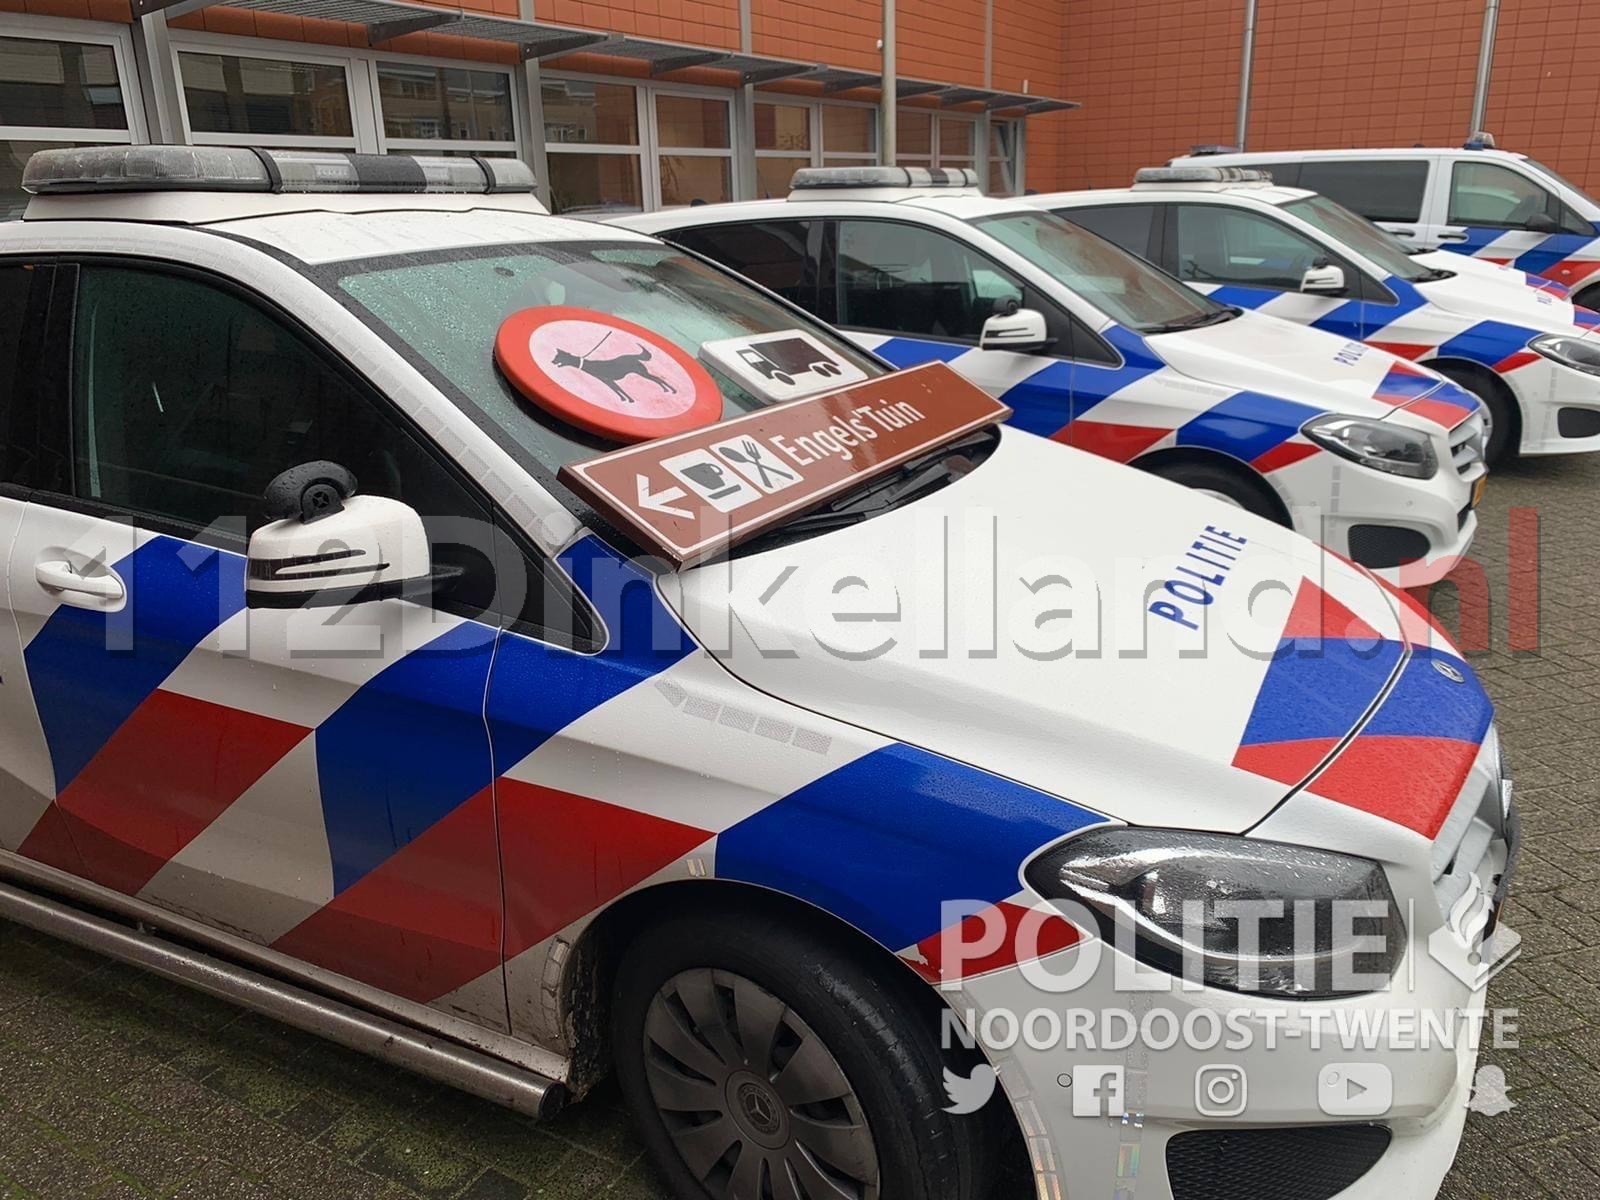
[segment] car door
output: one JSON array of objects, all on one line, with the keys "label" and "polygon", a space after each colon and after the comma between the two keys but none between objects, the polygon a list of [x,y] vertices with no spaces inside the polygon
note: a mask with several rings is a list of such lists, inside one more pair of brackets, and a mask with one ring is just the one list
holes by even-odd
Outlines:
[{"label": "car door", "polygon": [[[1441,163],[1445,185],[1442,223],[1432,230],[1432,242],[1438,248],[1482,258],[1534,274],[1543,274],[1581,252],[1587,252],[1598,234],[1593,226],[1567,206],[1554,191],[1532,176],[1504,163],[1485,158],[1445,160]],[[1576,283],[1578,279],[1558,279],[1564,283]]]},{"label": "car door", "polygon": [[[498,623],[473,615],[493,583],[493,562],[468,530],[492,528],[490,513],[416,431],[289,317],[238,286],[174,265],[92,259],[58,269],[48,352],[63,368],[37,398],[67,469],[31,493],[8,571],[22,651],[17,687],[27,689],[35,717],[31,728],[49,762],[49,803],[17,846],[23,855],[364,984],[504,1030],[507,1024],[500,954],[503,923],[490,748],[482,713]],[[245,607],[245,535],[262,521],[261,491],[283,469],[329,459],[353,471],[362,491],[403,501],[423,516],[435,564],[448,566],[452,588],[425,600],[385,599],[312,610]]]},{"label": "car door", "polygon": [[1293,186],[1320,193],[1390,231],[1409,245],[1420,246],[1419,236],[1424,230],[1430,171],[1434,160],[1427,157],[1362,159],[1342,158],[1309,159],[1300,164]]},{"label": "car door", "polygon": [[[41,355],[55,270],[48,264],[22,258],[0,259],[0,394],[6,398],[0,405],[0,572],[7,566],[27,509],[27,500],[34,487],[48,480],[61,465],[41,453],[39,431],[31,399],[41,379]],[[15,851],[50,804],[50,764],[39,736],[32,700],[21,665],[22,646],[7,573],[0,576],[0,849]]]},{"label": "car door", "polygon": [[[1167,268],[1179,278],[1221,303],[1254,310],[1358,340],[1363,336],[1362,274],[1349,262],[1319,242],[1266,213],[1222,204],[1177,203],[1168,207]],[[1307,294],[1300,290],[1302,278],[1314,265],[1336,265],[1345,272],[1347,291],[1337,296]]]}]

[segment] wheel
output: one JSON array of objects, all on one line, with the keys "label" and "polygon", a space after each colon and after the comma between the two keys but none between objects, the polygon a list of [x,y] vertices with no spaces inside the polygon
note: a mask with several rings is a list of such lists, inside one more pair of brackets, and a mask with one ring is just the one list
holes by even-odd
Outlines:
[{"label": "wheel", "polygon": [[619,1082],[653,1161],[679,1200],[972,1200],[983,1193],[1004,1099],[996,1097],[975,1116],[953,1116],[944,1111],[943,1066],[929,1012],[887,975],[869,970],[831,943],[759,914],[734,920],[693,914],[667,920],[630,947],[619,967],[613,1012],[613,1050]]},{"label": "wheel", "polygon": [[1436,364],[1428,361],[1425,365],[1443,375],[1478,398],[1484,404],[1486,431],[1485,462],[1491,466],[1515,459],[1520,438],[1520,413],[1506,388],[1496,380],[1469,369],[1463,369],[1452,363]]},{"label": "wheel", "polygon": [[1241,470],[1220,463],[1192,462],[1158,463],[1148,469],[1155,474],[1277,523],[1283,523],[1282,515],[1267,484]]},{"label": "wheel", "polygon": [[1593,310],[1600,306],[1600,285],[1591,285],[1582,290],[1574,292],[1570,299],[1575,305]]}]

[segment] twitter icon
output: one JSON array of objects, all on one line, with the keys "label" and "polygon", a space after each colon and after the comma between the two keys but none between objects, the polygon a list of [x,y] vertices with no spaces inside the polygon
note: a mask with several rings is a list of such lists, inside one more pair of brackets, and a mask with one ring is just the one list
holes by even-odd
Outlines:
[{"label": "twitter icon", "polygon": [[957,1115],[974,1113],[983,1107],[991,1098],[996,1088],[996,1074],[992,1066],[986,1063],[980,1063],[973,1070],[970,1076],[963,1076],[953,1072],[949,1067],[944,1068],[944,1086],[951,1103],[943,1108],[946,1112]]}]

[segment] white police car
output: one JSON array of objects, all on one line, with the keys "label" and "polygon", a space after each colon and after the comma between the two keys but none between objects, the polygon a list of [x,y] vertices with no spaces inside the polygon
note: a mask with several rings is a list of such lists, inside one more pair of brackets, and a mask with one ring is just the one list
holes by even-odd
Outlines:
[{"label": "white police car", "polygon": [[1181,482],[1293,527],[1365,566],[1393,570],[1409,586],[1437,581],[1468,551],[1476,531],[1484,425],[1477,401],[1445,379],[1357,340],[1300,329],[1196,297],[1168,276],[1020,200],[985,199],[970,172],[875,167],[801,170],[788,200],[704,206],[613,219],[613,223],[654,233],[722,262],[823,318],[897,366],[941,360],[1011,406],[1018,427]]},{"label": "white police car", "polygon": [[1388,229],[1410,246],[1505,266],[1573,292],[1579,305],[1600,309],[1600,204],[1549,166],[1525,154],[1495,149],[1493,137],[1479,132],[1463,146],[1219,153],[1174,158],[1169,165],[1214,165],[1268,168],[1279,184],[1320,192]]},{"label": "white police car", "polygon": [[1501,285],[1477,272],[1452,269],[1463,260],[1434,255],[1411,257],[1388,235],[1326,196],[1278,185],[1261,170],[1194,165],[1140,170],[1133,187],[1027,197],[1029,203],[1068,218],[1163,267],[1211,298],[1363,342],[1439,371],[1479,397],[1493,417],[1487,457],[1491,463],[1509,454],[1555,454],[1600,450],[1600,315],[1547,290]]},{"label": "white police car", "polygon": [[[0,913],[535,1114],[582,1095],[614,1066],[654,1163],[682,1199],[977,1198],[1010,1168],[1048,1195],[1105,1194],[1138,1172],[1139,1196],[1428,1197],[1460,1139],[1476,1047],[1464,1040],[1351,1052],[1335,1039],[1071,1045],[990,1036],[1001,1008],[1149,1010],[1157,993],[1122,994],[1119,972],[1169,986],[1160,1006],[1198,1033],[1202,1008],[1242,1033],[1482,1008],[1472,932],[1498,910],[1517,838],[1489,702],[1469,667],[1406,598],[1274,523],[1001,424],[1004,408],[938,364],[892,374],[798,311],[655,239],[543,213],[520,163],[215,148],[127,147],[39,152],[27,166],[28,218],[0,229],[0,314],[8,395],[0,501]],[[1206,898],[1285,903],[1312,923],[1186,929],[1173,915]],[[975,1023],[978,1048],[941,1047],[942,1013]],[[1351,1065],[1392,1084],[1352,1109]],[[1179,993],[1175,950],[1203,971]],[[1035,978],[1082,975],[1075,999]]]}]

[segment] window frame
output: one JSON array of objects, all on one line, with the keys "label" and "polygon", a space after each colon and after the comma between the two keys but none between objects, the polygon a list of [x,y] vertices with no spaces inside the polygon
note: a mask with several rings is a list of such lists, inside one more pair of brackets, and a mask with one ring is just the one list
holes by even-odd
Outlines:
[{"label": "window frame", "polygon": [[137,144],[149,141],[130,27],[95,21],[39,17],[8,13],[4,36],[25,40],[105,45],[112,48],[127,122],[127,129],[107,129],[74,127],[0,124],[0,141],[79,142],[110,144]]},{"label": "window frame", "polygon": [[[520,157],[525,131],[524,106],[518,103],[516,81],[513,69],[502,64],[470,59],[448,59],[410,55],[374,54],[371,59],[370,78],[375,121],[374,125],[379,153],[397,152],[411,154],[455,152],[489,154],[509,152]],[[386,134],[378,68],[387,63],[436,67],[440,69],[459,69],[503,75],[507,81],[514,135],[509,141],[486,139],[449,139],[391,138]]]}]

